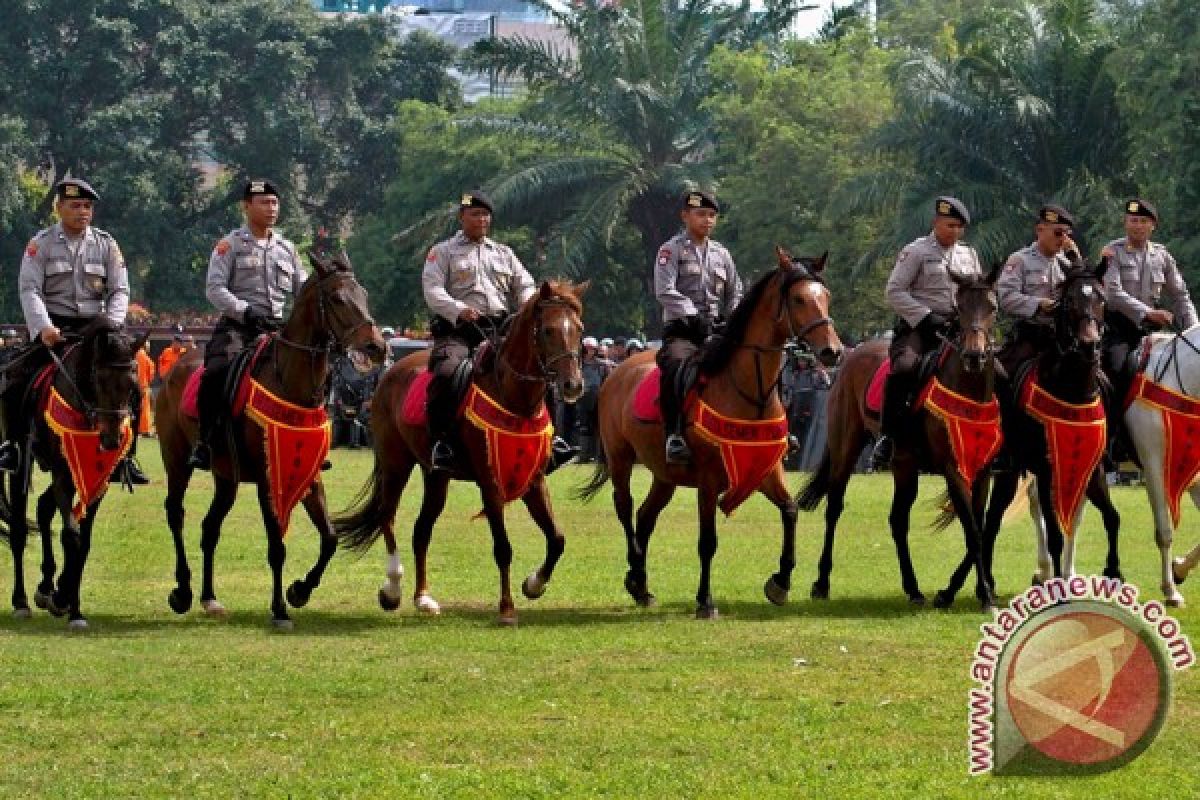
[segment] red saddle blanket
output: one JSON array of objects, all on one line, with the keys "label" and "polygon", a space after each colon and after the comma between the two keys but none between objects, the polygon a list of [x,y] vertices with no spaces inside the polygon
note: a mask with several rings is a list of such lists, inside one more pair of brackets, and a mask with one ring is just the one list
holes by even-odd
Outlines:
[{"label": "red saddle blanket", "polygon": [[1182,494],[1192,485],[1200,471],[1200,400],[1182,394],[1146,378],[1144,373],[1137,373],[1126,401],[1126,408],[1136,401],[1156,409],[1161,413],[1164,433],[1164,448],[1162,460],[1166,497],[1174,526],[1180,523]]},{"label": "red saddle blanket", "polygon": [[89,505],[101,498],[107,490],[109,479],[116,465],[124,456],[132,442],[133,432],[128,417],[122,421],[118,446],[112,450],[101,449],[99,427],[90,425],[84,414],[71,407],[52,386],[54,367],[49,367],[35,380],[41,390],[39,407],[47,424],[59,439],[61,453],[68,467],[79,500],[71,510],[76,523],[82,519]]},{"label": "red saddle blanket", "polygon": [[935,376],[927,384],[918,397],[915,408],[925,410],[945,425],[959,473],[968,488],[972,487],[978,474],[992,459],[1000,449],[1003,439],[1001,428],[999,404],[994,396],[984,404],[961,395],[945,387]]},{"label": "red saddle blanket", "polygon": [[543,403],[533,417],[524,417],[509,412],[476,385],[472,384],[464,401],[463,411],[467,419],[485,434],[488,460],[491,476],[500,490],[505,503],[523,496],[534,478],[544,467],[549,457],[554,431],[548,410]]},{"label": "red saddle blanket", "polygon": [[786,453],[788,445],[788,425],[786,416],[765,420],[747,420],[727,417],[716,412],[701,399],[697,397],[693,422],[697,435],[719,447],[729,487],[719,499],[718,505],[728,517],[757,489]]},{"label": "red saddle blanket", "polygon": [[661,372],[658,367],[654,367],[643,377],[636,388],[633,396],[632,407],[633,415],[638,421],[646,423],[662,423],[663,419],[659,402]]},{"label": "red saddle blanket", "polygon": [[405,424],[412,426],[423,426],[428,423],[426,407],[428,388],[433,376],[428,370],[422,369],[413,379],[402,405],[401,410],[401,421]]},{"label": "red saddle blanket", "polygon": [[867,409],[879,415],[882,411],[886,382],[891,370],[890,358],[885,358],[873,375],[867,389],[865,399]]},{"label": "red saddle blanket", "polygon": [[[232,410],[232,416],[236,417],[244,410],[250,390],[250,376],[259,357],[272,337],[263,336],[259,340],[257,345],[244,372],[237,389]],[[181,406],[183,414],[193,419],[199,419],[199,394],[200,382],[205,371],[204,367],[200,366],[189,375],[182,397]]]},{"label": "red saddle blanket", "polygon": [[1020,406],[1044,427],[1052,478],[1052,499],[1056,517],[1064,535],[1072,535],[1072,524],[1082,504],[1086,487],[1105,450],[1107,431],[1105,411],[1100,396],[1085,404],[1073,404],[1062,401],[1049,394],[1039,385],[1037,372],[1034,368],[1021,386]]}]

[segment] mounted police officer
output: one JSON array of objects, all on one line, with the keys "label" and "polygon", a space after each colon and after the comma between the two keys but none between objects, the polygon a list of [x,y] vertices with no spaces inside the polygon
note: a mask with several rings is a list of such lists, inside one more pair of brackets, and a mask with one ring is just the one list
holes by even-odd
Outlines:
[{"label": "mounted police officer", "polygon": [[1015,379],[1020,365],[1031,359],[1054,342],[1054,310],[1057,291],[1065,279],[1065,273],[1071,266],[1070,253],[1079,258],[1078,247],[1070,236],[1076,221],[1067,210],[1057,205],[1045,205],[1039,209],[1035,229],[1035,242],[1010,255],[997,282],[997,294],[1000,310],[1014,319],[1015,323],[998,357],[1008,376]]},{"label": "mounted police officer", "polygon": [[664,320],[663,342],[656,359],[661,372],[660,403],[666,432],[665,455],[668,464],[688,464],[692,453],[683,436],[685,422],[677,377],[681,369],[698,354],[708,336],[730,315],[742,297],[743,285],[732,256],[724,246],[710,238],[720,210],[714,195],[704,191],[688,191],[683,194],[680,215],[685,229],[660,247],[654,270],[656,297],[662,308]]},{"label": "mounted police officer", "polygon": [[[22,416],[21,401],[29,380],[50,360],[49,350],[63,342],[66,336],[78,333],[97,317],[104,316],[117,325],[124,325],[129,299],[128,272],[119,247],[111,235],[91,225],[95,204],[100,197],[85,180],[71,178],[60,181],[55,188],[55,209],[61,221],[35,235],[28,244],[21,263],[18,281],[20,300],[31,342],[6,368],[0,401],[4,406],[5,441],[0,446],[0,469],[14,471],[20,463],[18,443],[28,429]],[[129,475],[144,484],[146,478],[138,471]]]},{"label": "mounted police officer", "polygon": [[278,331],[282,326],[286,300],[298,293],[307,277],[294,244],[273,230],[280,212],[279,191],[269,180],[256,179],[246,182],[241,201],[246,224],[218,241],[211,255],[206,280],[206,297],[221,314],[205,352],[205,369],[199,393],[200,431],[189,464],[194,468],[209,469],[211,464],[211,438],[226,412],[226,384],[230,364],[261,335]]},{"label": "mounted police officer", "polygon": [[1105,345],[1105,367],[1114,384],[1114,396],[1119,400],[1124,398],[1135,368],[1129,357],[1146,333],[1170,328],[1178,320],[1178,329],[1185,330],[1197,324],[1197,315],[1186,284],[1173,257],[1163,245],[1149,241],[1158,221],[1157,210],[1139,197],[1126,202],[1124,210],[1125,237],[1108,242],[1101,254],[1111,260],[1103,279],[1107,302]]},{"label": "mounted police officer", "polygon": [[893,451],[893,440],[903,430],[916,381],[916,372],[922,356],[939,347],[939,337],[949,333],[956,319],[956,285],[950,276],[979,279],[983,275],[975,250],[960,241],[971,219],[965,204],[953,197],[943,196],[935,199],[931,233],[904,246],[898,257],[886,286],[887,301],[898,316],[889,352],[891,370],[886,384],[881,423],[882,435],[874,451],[873,462],[878,469],[890,463]]}]

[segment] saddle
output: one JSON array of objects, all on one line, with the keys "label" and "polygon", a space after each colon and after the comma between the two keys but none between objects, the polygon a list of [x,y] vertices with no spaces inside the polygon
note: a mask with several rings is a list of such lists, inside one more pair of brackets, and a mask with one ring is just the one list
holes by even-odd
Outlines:
[{"label": "saddle", "polygon": [[[414,378],[401,408],[401,419],[405,424],[413,426],[426,426],[429,420],[427,408],[428,389],[434,374],[423,368]],[[456,407],[461,407],[472,381],[477,364],[482,369],[480,362],[480,355],[487,356],[487,353],[480,353],[486,348],[490,351],[490,347],[486,342],[474,356],[464,359],[457,367],[451,379],[451,390],[453,401]]]},{"label": "saddle", "polygon": [[[663,420],[660,403],[661,383],[662,385],[661,371],[656,365],[639,382],[633,396],[632,407],[634,418],[641,422],[652,424],[661,424]],[[692,400],[694,388],[702,382],[698,363],[688,362],[677,371],[673,389],[680,398],[680,408],[686,411]]]},{"label": "saddle", "polygon": [[[891,372],[891,358],[885,358],[875,372],[867,386],[864,402],[868,414],[878,419],[882,412],[886,382]],[[927,387],[949,351],[943,347],[925,353],[921,356],[915,372],[916,377],[915,386],[919,387],[917,394],[919,396],[922,390]]]},{"label": "saddle", "polygon": [[[261,336],[254,347],[245,349],[235,357],[226,373],[226,381],[221,394],[226,406],[231,409],[230,418],[235,418],[243,412],[249,392],[249,381],[247,380],[261,353],[270,339],[266,336]],[[196,420],[200,419],[199,398],[200,385],[206,370],[202,365],[191,373],[185,386],[182,402],[182,410],[185,415]]]}]

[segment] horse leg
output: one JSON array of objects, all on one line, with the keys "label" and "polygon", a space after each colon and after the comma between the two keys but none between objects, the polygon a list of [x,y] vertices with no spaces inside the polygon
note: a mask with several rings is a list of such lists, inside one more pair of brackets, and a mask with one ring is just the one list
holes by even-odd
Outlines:
[{"label": "horse leg", "polygon": [[394,528],[395,515],[401,495],[410,477],[416,462],[402,454],[400,463],[391,468],[385,467],[380,469],[379,476],[380,484],[380,515],[382,519],[381,531],[384,539],[387,563],[385,570],[385,581],[378,591],[378,601],[383,611],[394,611],[399,608],[402,596],[402,582],[404,571],[398,552]]},{"label": "horse leg", "polygon": [[644,589],[645,573],[645,560],[637,541],[634,523],[633,504],[630,482],[634,458],[622,449],[607,453],[614,509],[626,539],[626,558],[631,571],[627,572],[625,583],[626,588],[641,605],[649,605],[654,601],[651,594],[647,602],[641,602],[631,583],[631,578],[635,564],[640,563],[641,576],[641,598],[645,599],[647,594]]},{"label": "horse leg", "polygon": [[[1028,505],[1035,536],[1035,544],[1037,556],[1037,569],[1031,581],[1035,585],[1041,585],[1055,575],[1055,565],[1051,557],[1049,546],[1049,537],[1046,520],[1041,502],[1040,477],[1035,476],[1033,480],[1029,481],[1027,488]],[[1050,497],[1049,484],[1049,479],[1047,476],[1045,496]]]},{"label": "horse leg", "polygon": [[23,557],[28,535],[27,508],[28,496],[23,487],[23,477],[19,475],[8,475],[8,495],[10,499],[9,544],[13,559],[14,581],[11,599],[14,617],[27,618],[32,615],[28,602],[24,578]]},{"label": "horse leg", "polygon": [[[1091,503],[1100,511],[1107,538],[1108,550],[1103,576],[1124,581],[1120,566],[1118,548],[1118,542],[1120,523],[1120,516],[1113,503],[1109,492],[1105,473],[1101,467],[1097,467],[1092,476],[1087,489],[1087,496]],[[1080,525],[1077,518],[1076,523],[1076,533]],[[1073,557],[1073,544],[1070,549]]]},{"label": "horse leg", "polygon": [[629,567],[625,580],[625,588],[639,606],[648,607],[655,605],[656,599],[648,587],[647,559],[649,542],[661,512],[672,499],[676,486],[655,477],[647,494],[637,512],[634,546],[627,554]]},{"label": "horse leg", "polygon": [[181,463],[168,467],[167,482],[167,493],[164,503],[168,526],[171,532],[176,557],[175,572],[176,585],[168,595],[168,605],[175,614],[184,614],[191,608],[193,597],[191,585],[191,572],[187,557],[184,535],[185,515],[184,497],[193,469],[180,459]]},{"label": "horse leg", "polygon": [[[968,495],[968,488],[954,467],[949,466],[946,476],[948,493],[963,530],[965,546],[965,553],[963,561],[952,576],[952,586],[955,578],[959,578],[959,587],[972,568],[976,574],[976,595],[984,612],[995,606],[995,599],[987,579],[988,566],[984,563],[981,524],[980,506],[986,504],[986,477],[977,480],[975,490]],[[947,608],[951,606],[957,589],[953,592],[948,588],[935,593],[934,606],[938,608]]]},{"label": "horse leg", "polygon": [[42,577],[34,594],[34,602],[40,609],[47,609],[50,595],[54,592],[57,567],[54,550],[54,534],[53,529],[55,515],[59,512],[53,486],[47,487],[39,497],[36,506],[36,519],[41,540],[42,559],[41,566]]},{"label": "horse leg", "polygon": [[828,599],[830,595],[830,577],[833,566],[833,554],[837,525],[844,508],[844,498],[853,468],[853,460],[843,459],[843,463],[831,465],[832,471],[826,500],[824,541],[818,563],[818,577],[811,586],[810,595],[812,599]]},{"label": "horse leg", "polygon": [[214,475],[214,494],[209,509],[201,523],[202,534],[201,543],[203,558],[201,605],[206,613],[213,616],[223,616],[227,613],[225,608],[216,598],[214,584],[214,568],[215,554],[220,538],[222,523],[234,504],[239,486],[229,479]]},{"label": "horse leg", "polygon": [[[1161,458],[1150,457],[1144,461],[1143,477],[1155,524],[1155,537],[1160,553],[1160,577],[1166,605],[1176,607],[1183,607],[1185,600],[1176,585],[1178,581],[1177,572],[1171,554],[1173,542],[1174,527],[1167,501]],[[1193,488],[1193,498],[1197,497],[1198,486]]]},{"label": "horse leg", "polygon": [[[994,476],[995,487],[991,495],[991,503],[987,504],[988,492],[977,490],[973,496],[972,503],[976,519],[980,521],[980,546],[981,558],[990,590],[994,595],[995,583],[991,571],[995,540],[1004,515],[1014,496],[1019,479],[1015,472],[1005,472]],[[939,590],[934,601],[935,607],[944,608],[951,606],[958,592],[962,587],[967,577],[976,566],[968,551],[952,574],[946,588]],[[980,507],[986,507],[986,512],[979,514]]]},{"label": "horse leg", "polygon": [[444,509],[448,493],[449,479],[443,471],[435,472],[423,469],[424,489],[421,508],[414,524],[412,542],[416,574],[414,592],[414,605],[419,612],[436,615],[440,613],[440,606],[430,594],[427,567],[427,556],[435,522]]},{"label": "horse leg", "polygon": [[699,525],[698,553],[701,563],[700,580],[696,596],[697,606],[696,619],[715,619],[720,615],[711,594],[711,565],[718,546],[716,525],[717,493],[712,487],[702,486],[698,490],[697,504],[698,508]]},{"label": "horse leg", "polygon": [[291,583],[286,592],[286,601],[294,608],[302,608],[307,604],[313,591],[319,586],[324,572],[337,549],[337,537],[329,515],[322,481],[316,481],[311,490],[302,502],[308,516],[320,536],[320,546],[317,561],[304,577]]},{"label": "horse leg", "polygon": [[96,516],[100,503],[103,498],[99,498],[86,508],[84,516],[79,525],[79,537],[77,551],[77,566],[72,575],[72,583],[69,590],[70,598],[70,606],[68,610],[69,627],[73,630],[85,630],[89,625],[81,610],[81,587],[83,574],[90,551],[92,532]]},{"label": "horse leg", "polygon": [[[1037,504],[1040,515],[1034,515],[1033,495],[1031,495],[1031,516],[1035,516],[1035,529],[1039,535],[1039,567],[1044,580],[1050,577],[1063,577],[1062,566],[1062,558],[1064,546],[1064,536],[1054,511],[1049,472],[1038,474],[1036,494]],[[1046,575],[1047,564],[1050,568],[1050,576]]]},{"label": "horse leg", "polygon": [[522,584],[522,592],[528,599],[536,599],[542,596],[565,547],[565,538],[554,519],[549,494],[545,482],[545,477],[540,475],[536,479],[522,499],[534,521],[544,534],[546,541],[546,555],[542,565],[525,579]]},{"label": "horse leg", "polygon": [[76,623],[77,605],[77,589],[81,570],[81,529],[73,516],[72,509],[75,492],[71,479],[64,466],[61,472],[54,472],[51,486],[57,508],[63,520],[61,535],[63,554],[63,567],[56,586],[47,601],[47,610],[56,617],[70,614],[69,625],[72,629],[86,629],[86,621]]},{"label": "horse leg", "polygon": [[912,564],[908,541],[911,509],[916,499],[918,491],[918,471],[915,461],[910,457],[899,454],[893,461],[894,494],[889,519],[889,523],[897,554],[901,574],[903,590],[913,605],[923,605],[926,597],[921,593],[916,575]]},{"label": "horse leg", "polygon": [[264,480],[258,484],[258,499],[263,518],[267,542],[267,561],[272,573],[272,589],[271,598],[272,624],[275,630],[285,631],[293,629],[293,623],[289,616],[283,590],[283,570],[286,559],[286,547],[284,542],[282,526],[274,513],[270,495],[270,488],[268,482]]},{"label": "horse leg", "polygon": [[503,502],[485,492],[483,497],[484,513],[487,519],[493,540],[493,555],[500,577],[499,624],[514,627],[517,623],[517,614],[511,591],[511,580],[510,571],[513,552],[505,526]]},{"label": "horse leg", "polygon": [[780,511],[783,534],[778,572],[769,577],[764,586],[764,592],[768,600],[774,605],[781,606],[787,602],[791,584],[791,576],[795,566],[795,535],[798,512],[798,507],[786,486],[781,464],[769,475],[759,489]]}]

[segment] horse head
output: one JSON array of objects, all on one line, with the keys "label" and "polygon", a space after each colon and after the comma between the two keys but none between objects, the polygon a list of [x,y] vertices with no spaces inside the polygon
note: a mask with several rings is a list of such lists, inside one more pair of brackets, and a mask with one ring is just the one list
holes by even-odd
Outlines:
[{"label": "horse head", "polygon": [[951,277],[957,285],[956,304],[958,309],[959,339],[958,344],[964,367],[969,372],[982,372],[992,352],[992,333],[996,320],[998,305],[995,285],[1001,270],[1001,265],[995,265],[983,279],[968,278],[951,273]]},{"label": "horse head", "polygon": [[782,246],[777,246],[778,268],[776,272],[780,280],[780,307],[777,321],[787,337],[803,340],[826,367],[834,367],[841,361],[844,350],[829,314],[831,295],[821,278],[827,262],[828,251],[817,257],[793,257]]},{"label": "horse head", "polygon": [[386,345],[368,309],[368,295],[366,289],[357,281],[347,255],[343,252],[330,255],[312,248],[308,253],[314,272],[298,295],[292,317],[297,318],[302,330],[306,330],[325,344],[333,344],[343,350],[357,350],[375,364],[383,363],[386,355]]},{"label": "horse head", "polygon": [[1095,268],[1091,268],[1076,256],[1070,269],[1066,271],[1064,281],[1059,289],[1055,318],[1056,341],[1062,353],[1077,351],[1088,362],[1097,362],[1104,326],[1105,300],[1102,279],[1109,266],[1108,258],[1104,257]]},{"label": "horse head", "polygon": [[64,366],[68,374],[65,380],[76,389],[73,399],[82,403],[80,409],[99,430],[100,447],[105,450],[113,450],[120,445],[122,427],[131,415],[134,394],[137,388],[136,369],[136,354],[148,339],[149,331],[134,339],[124,329],[104,317],[99,317],[81,331],[82,340],[75,356],[64,359]]},{"label": "horse head", "polygon": [[556,385],[563,400],[572,403],[579,399],[584,389],[581,361],[581,350],[583,331],[581,299],[590,286],[590,280],[579,284],[556,281],[543,281],[538,290],[527,300],[518,313],[504,344],[504,360],[510,364],[514,361],[521,363],[530,352],[520,353],[521,347],[531,352],[533,358],[527,361],[537,364],[534,372],[519,377],[552,382]]}]

